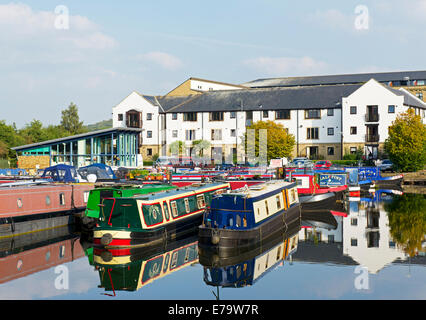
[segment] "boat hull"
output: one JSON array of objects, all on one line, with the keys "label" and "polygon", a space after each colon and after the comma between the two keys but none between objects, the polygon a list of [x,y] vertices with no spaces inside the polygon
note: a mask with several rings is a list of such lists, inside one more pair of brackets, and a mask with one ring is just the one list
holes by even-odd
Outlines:
[{"label": "boat hull", "polygon": [[116,249],[133,248],[163,244],[180,238],[186,236],[196,235],[199,225],[202,223],[203,211],[198,214],[192,215],[186,218],[154,229],[146,230],[137,230],[129,231],[117,229],[107,229],[95,230],[93,240],[94,245],[108,249]]},{"label": "boat hull", "polygon": [[199,248],[204,251],[211,251],[209,252],[215,254],[220,258],[234,256],[252,250],[260,244],[273,238],[278,234],[281,234],[287,230],[289,224],[301,219],[300,204],[297,204],[292,207],[278,214],[259,225],[249,230],[218,229],[201,225],[198,230],[199,242]]}]

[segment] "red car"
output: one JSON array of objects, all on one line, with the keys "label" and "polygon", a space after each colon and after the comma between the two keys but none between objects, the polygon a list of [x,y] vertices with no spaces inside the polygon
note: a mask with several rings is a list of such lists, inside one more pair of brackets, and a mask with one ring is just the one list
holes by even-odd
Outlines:
[{"label": "red car", "polygon": [[327,169],[331,167],[332,165],[331,161],[327,160],[320,160],[315,163],[315,169]]}]

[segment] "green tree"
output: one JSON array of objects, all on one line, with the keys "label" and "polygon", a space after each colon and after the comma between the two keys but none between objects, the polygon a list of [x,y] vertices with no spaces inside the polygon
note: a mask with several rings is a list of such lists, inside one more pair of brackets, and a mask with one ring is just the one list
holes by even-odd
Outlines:
[{"label": "green tree", "polygon": [[169,150],[172,155],[179,155],[179,156],[183,154],[185,145],[186,144],[182,141],[175,141],[169,145]]},{"label": "green tree", "polygon": [[[245,134],[242,138],[243,142],[246,141],[246,152],[249,156],[251,154],[259,157],[259,151],[266,148],[267,158],[268,161],[275,158],[290,157],[295,145],[295,137],[291,134],[289,134],[287,129],[283,125],[270,120],[266,121],[259,121],[246,128],[247,129]],[[254,133],[254,139],[255,143],[253,147],[250,142],[250,135]],[[262,137],[262,128],[266,134],[266,141],[261,141],[260,137]],[[253,129],[252,133],[249,132],[249,129]]]},{"label": "green tree", "polygon": [[73,135],[85,132],[87,129],[84,128],[83,123],[84,122],[80,122],[77,106],[73,103],[71,101],[71,103],[68,108],[62,111],[62,116],[60,125],[67,131],[68,131],[70,135]]},{"label": "green tree", "polygon": [[414,256],[417,252],[422,250],[422,245],[426,232],[426,199],[424,195],[416,194],[406,194],[397,197],[389,204],[385,205],[385,209],[388,213],[389,224],[390,230],[390,234],[395,242],[410,256]]},{"label": "green tree", "polygon": [[192,146],[194,147],[195,156],[200,157],[204,157],[202,156],[206,153],[203,151],[207,151],[210,147],[210,142],[206,140],[201,140],[195,140],[192,142]]},{"label": "green tree", "polygon": [[397,118],[389,128],[389,136],[385,143],[385,150],[392,162],[396,165],[399,170],[406,171],[415,171],[423,169],[426,163],[426,127],[422,122],[420,116],[415,114],[414,110],[410,109],[407,112],[397,116]]}]

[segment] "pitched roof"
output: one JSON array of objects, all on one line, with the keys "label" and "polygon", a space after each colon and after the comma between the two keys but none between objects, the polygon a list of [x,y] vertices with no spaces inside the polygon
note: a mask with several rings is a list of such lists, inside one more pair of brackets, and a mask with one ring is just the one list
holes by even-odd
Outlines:
[{"label": "pitched roof", "polygon": [[372,78],[373,78],[380,82],[405,81],[407,76],[411,80],[426,80],[426,71],[403,71],[399,72],[368,73],[352,74],[330,75],[317,76],[295,77],[267,78],[254,80],[243,84],[245,86],[253,88],[270,87],[283,87],[300,86],[321,85],[344,84],[357,84],[366,82]]},{"label": "pitched roof", "polygon": [[238,90],[228,90],[209,92],[204,93],[185,100],[181,98],[180,103],[173,107],[165,108],[167,112],[199,112],[222,111],[248,111],[263,110],[298,109],[337,108],[341,107],[341,98],[349,95],[362,86],[360,85],[335,85],[333,86],[310,87],[280,88],[246,89]]}]

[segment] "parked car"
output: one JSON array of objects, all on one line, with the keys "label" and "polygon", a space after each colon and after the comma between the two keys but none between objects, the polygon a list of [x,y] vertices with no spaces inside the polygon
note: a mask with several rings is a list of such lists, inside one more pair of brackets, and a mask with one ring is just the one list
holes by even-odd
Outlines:
[{"label": "parked car", "polygon": [[315,169],[327,169],[331,167],[332,165],[331,161],[327,160],[320,160],[315,163]]},{"label": "parked car", "polygon": [[392,171],[394,170],[393,163],[388,159],[384,159],[378,166],[380,170],[381,171],[385,172],[386,171]]},{"label": "parked car", "polygon": [[300,159],[298,160],[292,160],[294,161],[289,164],[290,167],[302,168],[306,167],[308,168],[312,168],[313,166],[313,165],[312,161],[307,159],[306,160],[302,160]]}]

